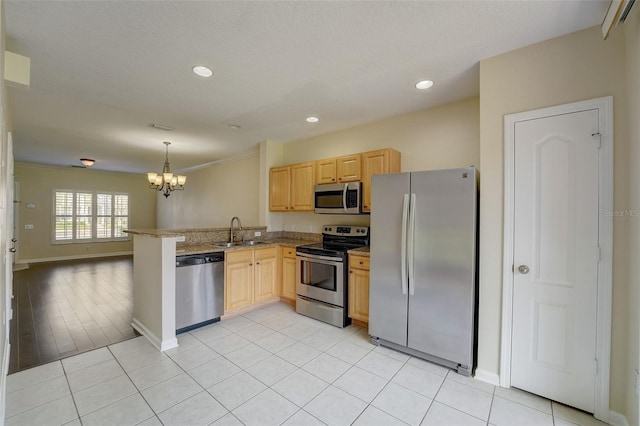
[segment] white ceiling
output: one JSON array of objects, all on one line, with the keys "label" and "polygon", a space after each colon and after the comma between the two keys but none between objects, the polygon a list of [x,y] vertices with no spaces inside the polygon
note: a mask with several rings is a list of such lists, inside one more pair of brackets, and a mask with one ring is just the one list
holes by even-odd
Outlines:
[{"label": "white ceiling", "polygon": [[[291,141],[479,95],[479,60],[601,23],[609,1],[247,1],[6,1],[7,49],[31,58],[31,88],[9,88],[16,160],[61,165],[79,165],[79,157],[96,158],[95,169],[136,172],[159,171],[164,159],[164,140],[171,141],[170,158],[174,171],[235,156],[256,149],[259,140]],[[210,67],[215,75],[207,80],[193,75],[190,67],[201,64]],[[413,88],[417,80],[434,79],[435,87],[421,92]],[[148,127],[153,122],[176,128],[169,132]],[[304,122],[309,114],[321,118],[317,125]],[[230,129],[227,124],[240,124],[241,130]]]}]

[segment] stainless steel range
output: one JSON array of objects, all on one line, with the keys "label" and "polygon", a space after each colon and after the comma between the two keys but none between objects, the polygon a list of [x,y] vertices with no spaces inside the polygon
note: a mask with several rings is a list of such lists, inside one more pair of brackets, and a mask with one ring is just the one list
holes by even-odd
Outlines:
[{"label": "stainless steel range", "polygon": [[348,306],[347,251],[354,248],[369,246],[370,236],[369,227],[365,226],[341,225],[324,225],[323,230],[323,239],[322,243],[299,246],[296,252],[296,273],[297,277],[296,286],[297,297],[296,304],[296,312],[341,328],[351,323],[347,313]]}]

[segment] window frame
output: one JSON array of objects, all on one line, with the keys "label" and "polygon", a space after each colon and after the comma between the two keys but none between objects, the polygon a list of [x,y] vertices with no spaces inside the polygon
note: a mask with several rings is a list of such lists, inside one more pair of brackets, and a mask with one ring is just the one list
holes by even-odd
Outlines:
[{"label": "window frame", "polygon": [[[51,244],[57,245],[62,244],[79,244],[109,242],[131,241],[129,234],[118,237],[113,236],[116,232],[116,221],[125,217],[128,225],[131,217],[131,194],[126,192],[72,189],[64,189],[54,188],[52,191],[51,237]],[[58,215],[56,209],[57,193],[71,193],[73,202],[71,215]],[[72,226],[71,231],[72,239],[56,240],[56,225],[58,217],[70,217]],[[77,194],[91,194],[91,216],[78,214],[76,207],[77,203]],[[77,233],[76,224],[79,217],[91,217],[91,238],[77,238]],[[99,238],[97,235],[98,219],[107,217],[110,218],[111,232],[112,237]],[[111,211],[110,215],[98,214],[98,195],[109,195],[111,198]],[[127,196],[127,215],[116,215],[116,196]]]}]

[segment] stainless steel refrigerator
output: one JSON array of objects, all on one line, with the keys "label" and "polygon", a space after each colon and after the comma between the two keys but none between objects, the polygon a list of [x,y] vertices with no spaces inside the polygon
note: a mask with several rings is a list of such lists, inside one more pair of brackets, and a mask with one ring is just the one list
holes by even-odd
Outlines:
[{"label": "stainless steel refrigerator", "polygon": [[369,330],[373,343],[394,349],[456,369],[461,375],[471,375],[475,366],[477,294],[477,225],[478,197],[477,172],[474,167],[372,176],[370,296]]}]

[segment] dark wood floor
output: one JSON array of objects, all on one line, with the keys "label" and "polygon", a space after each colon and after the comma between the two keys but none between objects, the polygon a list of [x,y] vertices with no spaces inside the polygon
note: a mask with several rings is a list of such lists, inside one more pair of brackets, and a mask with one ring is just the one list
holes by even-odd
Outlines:
[{"label": "dark wood floor", "polygon": [[11,322],[10,335],[11,350],[9,372],[14,372],[135,337],[131,326],[133,303],[133,265],[131,257],[115,257],[102,259],[33,264],[28,269],[15,272],[13,283],[13,304],[14,318]]}]

